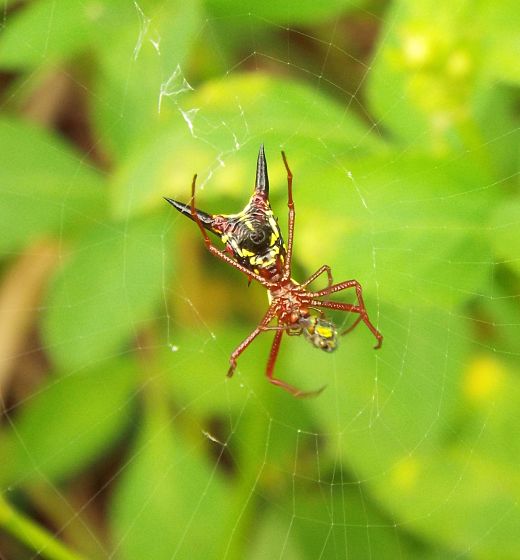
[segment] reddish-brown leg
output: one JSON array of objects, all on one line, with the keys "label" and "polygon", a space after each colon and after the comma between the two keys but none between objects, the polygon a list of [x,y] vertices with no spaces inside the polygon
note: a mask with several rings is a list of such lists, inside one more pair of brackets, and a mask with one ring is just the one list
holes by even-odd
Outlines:
[{"label": "reddish-brown leg", "polygon": [[376,349],[380,348],[383,341],[383,337],[379,331],[374,327],[369,318],[362,299],[359,306],[345,303],[312,299],[308,304],[315,307],[322,307],[347,312],[358,313],[359,317],[352,326],[341,334],[345,334],[353,329],[361,320],[365,323],[376,339],[378,343],[373,347]]},{"label": "reddish-brown leg", "polygon": [[[328,287],[323,290],[311,293],[312,297],[319,297],[328,295],[354,287],[355,289],[358,302],[360,317],[375,336],[378,342],[375,348],[380,348],[382,344],[383,338],[381,334],[372,324],[368,316],[362,294],[362,287],[357,280],[348,280]],[[358,320],[348,329],[341,334],[349,332],[356,326],[359,321]]]},{"label": "reddish-brown leg", "polygon": [[[288,334],[291,329],[294,329],[294,326],[288,325],[283,325],[277,324],[279,325],[268,326],[262,327],[263,332],[264,331],[286,331]],[[301,335],[301,331],[296,334]]]},{"label": "reddish-brown leg", "polygon": [[287,172],[288,192],[288,234],[286,258],[284,265],[283,279],[286,280],[290,278],[291,272],[291,267],[293,244],[295,213],[292,192],[292,184],[293,176],[288,164],[284,150],[281,154]]},{"label": "reddish-brown leg", "polygon": [[274,368],[279,350],[281,339],[283,335],[283,329],[276,332],[270,352],[266,371],[266,375],[270,382],[275,385],[282,388],[296,397],[303,398],[316,396],[322,392],[325,387],[324,386],[317,390],[313,391],[302,391],[295,387],[279,379],[274,377]]},{"label": "reddish-brown leg", "polygon": [[276,313],[275,307],[270,306],[264,317],[257,327],[252,331],[248,337],[244,340],[239,345],[232,353],[230,357],[230,366],[227,374],[228,378],[232,376],[236,367],[236,362],[238,358],[242,353],[252,342],[259,334],[265,330],[271,320],[272,320]]},{"label": "reddish-brown leg", "polygon": [[322,290],[311,292],[312,297],[319,297],[342,291],[346,289],[354,287],[355,288],[359,304],[363,307],[362,287],[357,280],[350,280],[335,284],[334,284]]},{"label": "reddish-brown leg", "polygon": [[[288,336],[301,336],[302,332],[302,329],[294,326],[295,325],[279,325],[275,326],[271,326],[263,327],[262,330],[267,331],[285,331]],[[321,313],[321,311],[317,310]]]},{"label": "reddish-brown leg", "polygon": [[326,265],[323,265],[313,274],[304,282],[300,285],[303,287],[306,287],[319,277],[319,276],[325,272],[327,273],[328,280],[327,281],[327,289],[330,289],[333,284],[333,280],[330,266]]},{"label": "reddish-brown leg", "polygon": [[[358,316],[352,325],[343,330],[340,334],[340,336],[343,336],[355,329],[355,328],[359,323],[362,319],[362,315],[358,315]],[[380,346],[381,345],[377,346],[380,347]]]},{"label": "reddish-brown leg", "polygon": [[195,173],[192,183],[192,193],[190,209],[193,219],[197,224],[203,236],[206,247],[211,253],[225,262],[244,273],[250,279],[248,280],[254,279],[268,289],[272,284],[259,275],[241,265],[229,256],[212,244],[210,239],[197,214],[195,208],[195,189],[197,176]]}]

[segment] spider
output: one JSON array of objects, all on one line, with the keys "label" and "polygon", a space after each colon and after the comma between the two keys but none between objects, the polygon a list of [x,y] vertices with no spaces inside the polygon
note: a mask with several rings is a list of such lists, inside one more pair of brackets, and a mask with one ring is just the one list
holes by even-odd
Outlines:
[{"label": "spider", "polygon": [[[299,283],[291,277],[295,213],[292,189],[293,176],[283,150],[281,155],[287,173],[288,195],[288,244],[284,243],[278,224],[269,204],[269,184],[263,144],[258,156],[255,187],[252,197],[242,212],[230,215],[211,215],[195,208],[195,191],[197,175],[193,177],[191,188],[191,201],[189,205],[168,198],[164,199],[197,224],[202,234],[207,249],[214,255],[264,286],[268,292],[269,307],[259,324],[237,347],[230,356],[230,366],[227,374],[230,378],[235,371],[238,358],[260,333],[271,330],[275,333],[267,363],[266,376],[271,383],[284,389],[296,397],[308,397],[318,395],[325,387],[312,391],[304,391],[274,376],[275,365],[284,331],[290,336],[303,336],[314,346],[327,352],[337,349],[338,331],[333,322],[326,318],[322,308],[359,314],[353,324],[338,335],[342,336],[353,330],[360,321],[364,322],[376,339],[375,349],[381,348],[383,337],[370,321],[362,298],[362,288],[357,280],[349,280],[334,284],[330,266],[324,264],[304,282]],[[356,292],[357,304],[342,303],[321,298],[353,287]],[[322,274],[327,274],[327,288],[312,292],[306,288]],[[206,230],[216,233],[226,245],[225,251],[218,249],[211,241]],[[277,325],[271,325],[276,317]]]}]

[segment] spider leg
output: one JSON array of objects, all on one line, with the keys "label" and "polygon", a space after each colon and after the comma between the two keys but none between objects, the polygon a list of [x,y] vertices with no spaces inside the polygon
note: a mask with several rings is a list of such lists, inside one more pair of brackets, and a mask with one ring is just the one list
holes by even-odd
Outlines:
[{"label": "spider leg", "polygon": [[343,336],[354,330],[354,329],[362,319],[362,315],[360,313],[352,325],[343,330],[340,334],[340,336]]},{"label": "spider leg", "polygon": [[[295,327],[288,325],[281,325],[279,324],[277,325],[262,327],[263,332],[264,331],[285,331],[287,332]],[[297,333],[300,334],[302,333]]]},{"label": "spider leg", "polygon": [[[320,319],[324,319],[325,317],[325,315],[323,311],[315,307],[310,306],[309,308],[314,310],[315,311],[319,314]],[[349,329],[350,331],[350,326]]]},{"label": "spider leg", "polygon": [[355,323],[341,334],[345,334],[353,329],[361,320],[365,323],[376,339],[378,343],[373,347],[378,350],[381,346],[383,341],[383,337],[379,331],[374,327],[369,318],[362,299],[359,301],[359,305],[355,305],[346,303],[330,301],[323,301],[315,299],[310,299],[310,305],[316,307],[321,307],[348,312],[360,314]]},{"label": "spider leg", "polygon": [[195,207],[195,189],[197,174],[195,174],[192,183],[192,194],[190,207],[191,217],[197,224],[203,236],[205,245],[210,252],[214,255],[243,273],[250,279],[254,279],[267,288],[268,288],[273,284],[266,280],[261,276],[243,266],[225,253],[213,245],[203,225]]},{"label": "spider leg", "polygon": [[313,297],[318,297],[330,295],[330,294],[342,291],[346,289],[354,287],[356,290],[357,298],[360,305],[363,306],[362,290],[361,286],[357,280],[349,280],[343,282],[331,285],[321,290],[313,292],[310,292]]},{"label": "spider leg", "polygon": [[303,391],[277,378],[275,378],[273,373],[275,364],[278,354],[283,332],[283,330],[278,330],[275,335],[271,348],[266,371],[266,375],[270,382],[275,385],[282,388],[296,397],[301,398],[316,396],[322,392],[325,387],[324,386],[317,390],[311,391]]},{"label": "spider leg", "polygon": [[226,377],[232,377],[237,364],[236,363],[238,358],[243,352],[253,341],[257,336],[267,328],[269,323],[275,315],[276,311],[274,306],[270,306],[267,311],[264,317],[257,327],[249,334],[247,338],[242,341],[232,353],[230,357],[230,366]]},{"label": "spider leg", "polygon": [[[274,326],[263,327],[262,330],[267,331],[280,331],[285,332],[289,336],[301,336],[302,332],[301,328],[296,328],[290,325],[278,325]],[[323,312],[318,310],[320,314]]]},{"label": "spider leg", "polygon": [[292,191],[292,184],[293,176],[288,164],[284,150],[281,154],[287,172],[288,192],[288,235],[286,257],[284,264],[283,279],[285,280],[290,279],[292,255],[294,230],[295,216],[295,212]]},{"label": "spider leg", "polygon": [[327,273],[328,281],[327,288],[329,289],[333,284],[333,280],[330,266],[326,265],[323,265],[304,282],[300,285],[303,287],[306,287],[319,277],[319,276],[325,272]]},{"label": "spider leg", "polygon": [[312,297],[319,297],[329,295],[333,293],[338,292],[354,287],[355,289],[358,302],[360,317],[355,323],[341,334],[345,334],[353,329],[362,319],[377,339],[376,349],[381,347],[383,339],[383,337],[379,331],[372,325],[367,313],[362,294],[362,287],[357,280],[349,280],[333,285],[331,285],[324,289],[317,292],[311,292]]}]

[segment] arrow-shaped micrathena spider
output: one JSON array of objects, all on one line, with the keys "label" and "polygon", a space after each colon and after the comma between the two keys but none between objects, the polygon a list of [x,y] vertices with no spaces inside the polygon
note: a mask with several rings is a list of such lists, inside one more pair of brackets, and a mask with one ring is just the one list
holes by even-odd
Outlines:
[{"label": "arrow-shaped micrathena spider", "polygon": [[[337,348],[338,332],[333,322],[326,318],[321,308],[325,308],[358,314],[356,321],[339,335],[343,335],[350,331],[362,320],[377,339],[376,349],[382,345],[383,337],[370,321],[363,301],[361,285],[355,279],[334,284],[330,266],[323,265],[303,283],[299,283],[291,277],[291,268],[295,214],[292,190],[293,175],[289,167],[285,153],[280,152],[287,172],[288,192],[288,244],[284,243],[278,224],[269,204],[269,182],[263,144],[258,155],[255,187],[252,197],[241,213],[228,215],[219,214],[211,215],[195,208],[195,190],[197,174],[193,176],[191,204],[184,204],[166,197],[167,202],[198,224],[207,248],[214,255],[264,286],[268,290],[269,307],[262,320],[246,339],[231,353],[228,377],[233,375],[238,358],[260,333],[274,329],[275,334],[267,364],[266,375],[271,383],[281,387],[298,398],[318,395],[324,387],[314,391],[303,391],[274,376],[274,368],[283,333],[294,336],[303,335],[314,346],[330,353]],[[357,305],[320,299],[350,288],[356,289]],[[328,282],[326,289],[311,292],[306,288],[325,272]],[[218,249],[211,241],[206,230],[218,235],[226,246],[225,251]],[[277,325],[271,324],[276,317]]]}]

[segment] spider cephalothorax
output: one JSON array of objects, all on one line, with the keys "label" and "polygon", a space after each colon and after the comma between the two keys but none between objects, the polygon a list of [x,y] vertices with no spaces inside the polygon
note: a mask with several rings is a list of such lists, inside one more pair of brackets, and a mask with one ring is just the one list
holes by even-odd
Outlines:
[{"label": "spider cephalothorax", "polygon": [[[276,218],[271,209],[269,201],[269,181],[263,146],[261,146],[258,156],[256,178],[254,192],[245,208],[238,214],[210,214],[195,208],[195,214],[204,228],[218,235],[226,246],[227,252],[235,258],[237,262],[254,272],[268,278],[281,271],[286,253],[286,248]],[[197,219],[192,215],[191,206],[169,198],[165,198],[169,203],[186,216],[195,221]]]},{"label": "spider cephalothorax", "polygon": [[[326,318],[321,308],[354,313],[359,315],[350,327],[339,334],[343,335],[352,330],[362,320],[377,340],[375,348],[381,347],[383,337],[370,321],[363,301],[361,285],[355,279],[334,284],[330,267],[324,264],[301,285],[291,277],[291,268],[295,214],[292,192],[292,175],[283,150],[282,157],[287,173],[288,191],[288,244],[284,244],[278,225],[269,205],[269,185],[263,145],[261,145],[258,158],[255,190],[247,206],[241,213],[233,215],[210,215],[195,208],[195,196],[196,174],[192,182],[192,197],[190,206],[171,199],[165,199],[181,212],[196,222],[203,236],[206,247],[213,254],[261,284],[268,290],[269,307],[262,320],[253,331],[231,354],[228,376],[233,375],[238,357],[262,331],[274,330],[275,334],[267,364],[266,374],[270,382],[299,397],[317,395],[323,388],[316,391],[304,392],[274,376],[274,368],[283,333],[294,336],[302,335],[314,346],[327,352],[333,352],[337,346],[338,332],[334,323]],[[355,288],[357,304],[352,304],[320,299],[349,288]],[[325,272],[327,276],[327,288],[312,292],[306,288]],[[226,252],[220,250],[211,243],[206,230],[217,233],[226,245]],[[277,325],[271,324],[275,318]]]}]

